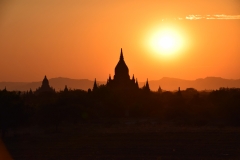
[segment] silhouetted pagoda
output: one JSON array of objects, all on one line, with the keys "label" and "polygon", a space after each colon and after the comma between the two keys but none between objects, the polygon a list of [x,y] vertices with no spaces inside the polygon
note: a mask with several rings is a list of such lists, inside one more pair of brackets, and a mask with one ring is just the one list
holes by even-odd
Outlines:
[{"label": "silhouetted pagoda", "polygon": [[[111,74],[107,80],[107,82],[106,86],[109,90],[114,91],[121,92],[123,93],[130,92],[132,93],[139,90],[138,80],[136,79],[135,78],[133,74],[132,79],[130,78],[129,74],[129,70],[124,60],[123,52],[122,51],[122,47],[121,49],[119,62],[117,64],[115,68],[115,74],[112,80]],[[146,83],[142,89],[148,92],[150,92],[149,84],[147,79]],[[95,79],[92,91],[97,91],[99,87],[97,84],[97,83],[96,79]]]},{"label": "silhouetted pagoda", "polygon": [[113,90],[122,91],[136,90],[140,88],[138,86],[138,82],[139,81],[135,80],[134,74],[131,80],[129,74],[129,70],[124,60],[123,52],[122,51],[122,47],[121,49],[120,58],[118,63],[117,64],[115,68],[115,74],[113,80],[110,75],[109,77],[106,85],[109,89]]},{"label": "silhouetted pagoda", "polygon": [[36,89],[35,93],[36,95],[40,94],[44,92],[48,92],[53,93],[56,91],[51,87],[50,88],[49,82],[46,76],[45,76],[42,82],[42,86]]}]

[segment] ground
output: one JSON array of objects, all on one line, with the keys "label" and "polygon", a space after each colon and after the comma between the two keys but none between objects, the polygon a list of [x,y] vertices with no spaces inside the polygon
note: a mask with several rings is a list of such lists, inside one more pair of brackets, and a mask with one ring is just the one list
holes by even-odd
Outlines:
[{"label": "ground", "polygon": [[40,129],[30,129],[7,136],[4,142],[13,159],[19,160],[24,159],[34,159],[38,160],[47,159],[159,159],[163,160],[168,159],[197,159],[202,160],[211,159],[240,159],[240,128],[228,127],[196,127],[174,126],[170,126],[154,124],[139,124],[125,123],[127,124],[109,125],[88,125],[84,124],[59,128],[57,132],[50,128]]}]

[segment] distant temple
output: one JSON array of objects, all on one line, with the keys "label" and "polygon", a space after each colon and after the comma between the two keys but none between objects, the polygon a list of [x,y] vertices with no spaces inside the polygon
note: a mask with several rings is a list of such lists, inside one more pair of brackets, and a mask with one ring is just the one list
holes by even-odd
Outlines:
[{"label": "distant temple", "polygon": [[[119,61],[116,66],[115,69],[115,74],[112,80],[111,74],[107,80],[107,82],[106,87],[110,89],[110,90],[119,91],[135,91],[139,89],[138,82],[136,78],[135,80],[134,74],[131,79],[129,75],[129,70],[124,60],[123,52],[121,47],[120,57]],[[94,83],[93,90],[93,91],[97,89],[98,85],[97,87],[96,78]],[[149,87],[148,82],[146,82],[146,85],[149,90],[150,90]]]},{"label": "distant temple", "polygon": [[49,92],[54,93],[55,91],[51,86],[50,88],[49,82],[46,76],[45,76],[42,82],[42,83],[41,87],[37,88],[35,92],[36,96],[37,95],[44,92]]}]

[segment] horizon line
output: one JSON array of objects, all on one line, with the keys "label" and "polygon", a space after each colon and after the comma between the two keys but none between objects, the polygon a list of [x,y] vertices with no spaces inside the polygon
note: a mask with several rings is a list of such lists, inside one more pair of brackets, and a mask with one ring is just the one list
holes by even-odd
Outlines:
[{"label": "horizon line", "polygon": [[[207,76],[203,78],[187,79],[182,78],[170,77],[167,76],[163,77],[159,78],[161,79],[147,80],[150,81],[156,81],[160,80],[164,78],[168,78],[181,80],[194,81],[199,79],[214,78],[220,78],[226,80],[240,80],[240,78],[235,79],[231,78],[227,78],[215,76]],[[42,80],[37,80],[33,81],[0,81],[0,83],[27,83],[42,82]],[[59,76],[61,77],[57,77],[49,78],[47,77],[48,80],[61,78],[65,79],[78,80],[85,80],[94,81],[95,78],[93,78],[93,80],[86,78],[73,78],[63,77]],[[95,79],[99,82],[108,82],[105,80],[97,80],[97,78]],[[146,82],[146,80],[141,81],[143,80],[138,81],[140,80],[137,81],[140,82]],[[149,79],[148,77],[147,79]]]}]

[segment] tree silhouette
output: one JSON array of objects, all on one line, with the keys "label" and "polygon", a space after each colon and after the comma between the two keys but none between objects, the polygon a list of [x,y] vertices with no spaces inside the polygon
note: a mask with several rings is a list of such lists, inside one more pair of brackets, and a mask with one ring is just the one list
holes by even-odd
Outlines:
[{"label": "tree silhouette", "polygon": [[14,128],[19,126],[22,125],[26,117],[25,118],[24,110],[24,106],[23,102],[20,97],[20,93],[13,92],[9,92],[5,89],[6,90],[0,91],[0,125],[2,132],[2,136],[4,139],[6,131],[10,128]]}]

